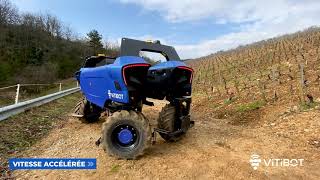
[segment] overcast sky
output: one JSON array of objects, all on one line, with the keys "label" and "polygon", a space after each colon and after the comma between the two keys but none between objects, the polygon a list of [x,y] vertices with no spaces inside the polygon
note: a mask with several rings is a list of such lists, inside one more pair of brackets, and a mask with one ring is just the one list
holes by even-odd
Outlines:
[{"label": "overcast sky", "polygon": [[63,21],[72,27],[83,36],[92,29],[96,29],[102,34],[105,39],[113,40],[117,40],[123,37],[137,38],[142,40],[151,39],[158,39],[167,44],[175,46],[179,54],[183,58],[194,58],[210,54],[220,50],[225,50],[246,44],[288,33],[299,31],[311,26],[316,26],[320,25],[320,0],[226,0],[13,0],[13,2],[21,11],[36,12],[49,12],[56,15]]}]

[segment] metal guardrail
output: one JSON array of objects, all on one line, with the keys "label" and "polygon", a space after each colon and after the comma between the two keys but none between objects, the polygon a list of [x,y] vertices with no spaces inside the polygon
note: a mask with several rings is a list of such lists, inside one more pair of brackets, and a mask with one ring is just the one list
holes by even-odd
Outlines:
[{"label": "metal guardrail", "polygon": [[58,92],[48,95],[37,98],[30,100],[22,102],[12,105],[7,106],[2,108],[0,108],[0,121],[4,120],[13,115],[23,112],[28,109],[42,105],[57,99],[65,96],[79,91],[81,89],[78,87],[74,87],[76,88],[73,88]]},{"label": "metal guardrail", "polygon": [[[0,87],[0,90],[4,90],[9,89],[15,87],[16,87],[16,93],[15,100],[15,104],[18,104],[19,103],[20,89],[21,87],[32,86],[45,86],[54,85],[52,84],[16,84],[18,85],[14,85],[5,87]],[[62,91],[62,83],[55,83],[53,84],[59,85],[59,92]],[[78,81],[76,81],[77,85],[76,87],[79,87],[79,85]]]}]

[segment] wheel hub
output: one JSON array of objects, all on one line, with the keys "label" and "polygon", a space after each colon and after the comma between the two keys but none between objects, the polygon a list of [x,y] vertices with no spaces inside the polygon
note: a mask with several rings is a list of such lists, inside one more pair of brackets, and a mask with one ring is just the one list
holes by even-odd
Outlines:
[{"label": "wheel hub", "polygon": [[124,148],[131,149],[138,145],[139,139],[139,133],[135,127],[131,125],[127,124],[122,124],[115,127],[115,128],[112,132],[112,137],[111,137],[114,144],[116,146],[120,148]]},{"label": "wheel hub", "polygon": [[133,135],[131,131],[128,129],[122,129],[118,134],[118,138],[121,143],[126,144],[130,143],[133,139]]}]

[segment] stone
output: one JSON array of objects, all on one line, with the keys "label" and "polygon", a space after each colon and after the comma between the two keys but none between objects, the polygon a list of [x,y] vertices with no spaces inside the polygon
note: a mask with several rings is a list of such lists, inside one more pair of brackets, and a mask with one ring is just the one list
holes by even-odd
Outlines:
[{"label": "stone", "polygon": [[297,106],[293,106],[292,110],[293,112],[297,112],[299,109],[299,107]]}]

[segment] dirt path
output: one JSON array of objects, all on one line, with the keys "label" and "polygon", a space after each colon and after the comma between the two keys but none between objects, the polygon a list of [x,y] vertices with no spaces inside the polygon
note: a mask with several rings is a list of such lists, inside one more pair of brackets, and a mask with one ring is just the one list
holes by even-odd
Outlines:
[{"label": "dirt path", "polygon": [[[179,142],[175,143],[166,143],[158,136],[156,145],[152,146],[145,155],[138,160],[118,160],[112,157],[108,157],[101,147],[97,147],[94,143],[100,136],[102,122],[91,124],[83,124],[71,117],[64,125],[54,130],[45,138],[24,153],[23,157],[64,158],[97,158],[97,170],[50,170],[28,171],[17,171],[13,174],[19,179],[187,179],[289,179],[318,179],[320,176],[320,163],[319,148],[315,148],[310,146],[305,146],[295,139],[279,136],[272,133],[264,126],[235,126],[227,120],[219,119],[213,119],[210,113],[202,113],[199,108],[193,109],[193,117],[196,122],[195,127],[190,130],[185,138]],[[263,157],[272,158],[305,158],[303,167],[260,167],[254,171],[248,162],[252,153],[256,153]],[[154,126],[159,111],[164,103],[157,100],[154,107],[146,107],[144,112]]]}]

